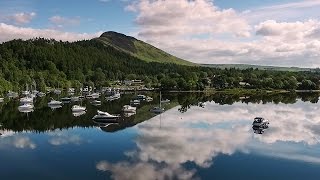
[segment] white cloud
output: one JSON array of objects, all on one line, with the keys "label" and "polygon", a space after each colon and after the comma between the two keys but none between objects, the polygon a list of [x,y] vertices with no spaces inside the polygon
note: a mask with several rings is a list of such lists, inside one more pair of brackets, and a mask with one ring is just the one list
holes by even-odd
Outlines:
[{"label": "white cloud", "polygon": [[250,28],[244,19],[238,16],[236,12],[232,9],[219,10],[211,1],[205,0],[187,1],[189,0],[177,0],[173,1],[169,0],[158,0],[154,1],[146,0],[141,0],[133,3],[125,8],[128,10],[137,11],[138,15],[135,22],[141,27],[141,31],[139,32],[139,36],[144,37],[151,37],[176,36],[185,35],[190,36],[206,34],[226,33],[230,33],[237,36],[249,36],[249,32]]},{"label": "white cloud", "polygon": [[4,23],[0,23],[0,34],[1,34],[0,38],[0,42],[3,42],[15,39],[24,39],[24,40],[32,38],[40,37],[49,38],[53,38],[57,40],[68,41],[75,41],[80,40],[89,39],[100,36],[103,33],[101,32],[94,33],[90,34],[86,33],[81,33],[65,32],[57,30],[49,29],[39,29],[20,27],[9,25]]},{"label": "white cloud", "polygon": [[59,133],[53,133],[49,134],[53,137],[50,139],[49,138],[49,143],[52,145],[56,146],[70,144],[74,144],[78,145],[82,143],[83,142],[82,138],[78,135],[73,135],[61,133],[57,132]]},{"label": "white cloud", "polygon": [[134,179],[145,180],[158,179],[156,180],[177,179],[186,180],[197,179],[194,177],[195,171],[193,170],[188,170],[188,171],[182,167],[178,166],[162,166],[162,167],[156,164],[146,162],[130,163],[124,162],[120,162],[115,164],[111,164],[106,161],[101,161],[96,164],[96,169],[102,171],[110,171],[112,174],[112,178],[118,180],[129,180]]},{"label": "white cloud", "polygon": [[17,13],[13,15],[7,17],[8,20],[10,21],[14,21],[15,24],[20,24],[18,25],[25,24],[26,24],[32,21],[32,20],[36,15],[36,13],[35,12],[27,13],[23,12],[21,13]]},{"label": "white cloud", "polygon": [[56,15],[57,16],[53,16],[49,18],[49,20],[55,27],[62,28],[66,26],[76,26],[80,25],[80,18],[78,17],[72,18],[68,18]]},{"label": "white cloud", "polygon": [[3,149],[9,149],[12,147],[14,147],[20,149],[35,149],[36,147],[36,145],[29,137],[20,135],[17,133],[12,132],[14,131],[5,130],[0,132],[3,133],[0,137],[0,148]]},{"label": "white cloud", "polygon": [[320,67],[320,48],[318,39],[320,36],[320,23],[316,16],[310,15],[309,18],[298,20],[293,20],[289,18],[282,18],[284,15],[277,12],[290,10],[290,16],[296,13],[291,9],[294,9],[300,13],[319,12],[312,9],[320,6],[320,1],[305,1],[258,8],[239,13],[232,9],[221,9],[214,5],[212,1],[204,0],[197,0],[193,1],[183,0],[172,1],[164,0],[137,0],[126,7],[126,10],[133,11],[138,15],[135,21],[138,26],[136,36],[168,52],[181,58],[199,63],[243,63],[267,65],[312,67]]},{"label": "white cloud", "polygon": [[14,138],[14,139],[13,143],[15,147],[21,149],[26,148],[35,149],[36,147],[36,146],[31,140],[29,137],[18,137]]}]

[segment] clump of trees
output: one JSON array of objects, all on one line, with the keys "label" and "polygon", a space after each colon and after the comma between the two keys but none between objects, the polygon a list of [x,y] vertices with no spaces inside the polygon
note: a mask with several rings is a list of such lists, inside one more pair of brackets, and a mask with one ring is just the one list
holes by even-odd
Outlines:
[{"label": "clump of trees", "polygon": [[272,71],[253,69],[240,70],[235,68],[227,69],[220,69],[198,66],[186,66],[174,64],[147,62],[141,60],[131,55],[105,45],[95,39],[70,43],[48,39],[38,38],[25,41],[21,40],[14,40],[0,44],[0,93],[10,90],[20,90],[25,89],[26,84],[32,85],[36,84],[38,89],[43,91],[47,87],[58,87],[62,88],[75,87],[77,88],[83,85],[89,85],[98,87],[109,86],[111,81],[130,79],[138,79],[143,80],[147,87],[156,87],[168,90],[202,90],[206,88],[214,88],[218,89],[229,88],[272,89],[284,89],[288,90],[301,89],[319,89],[319,83],[320,75],[319,71],[309,72],[294,72]]}]

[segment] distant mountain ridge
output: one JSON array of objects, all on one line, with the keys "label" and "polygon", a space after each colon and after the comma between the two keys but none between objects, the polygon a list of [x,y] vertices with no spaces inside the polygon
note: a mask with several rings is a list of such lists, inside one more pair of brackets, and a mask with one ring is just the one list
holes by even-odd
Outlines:
[{"label": "distant mountain ridge", "polygon": [[216,68],[224,69],[227,68],[245,69],[251,68],[255,69],[257,68],[260,70],[266,70],[283,71],[289,71],[293,72],[302,71],[314,71],[317,69],[313,68],[306,68],[294,67],[290,67],[272,66],[257,65],[243,64],[201,64],[201,66]]},{"label": "distant mountain ridge", "polygon": [[149,44],[130,36],[125,35],[117,32],[109,31],[104,33],[99,37],[94,40],[96,40],[101,42],[108,46],[111,46],[116,49],[121,51],[132,55],[138,58],[147,62],[172,63],[176,64],[192,66],[197,65],[197,64],[181,59],[163,51]]}]

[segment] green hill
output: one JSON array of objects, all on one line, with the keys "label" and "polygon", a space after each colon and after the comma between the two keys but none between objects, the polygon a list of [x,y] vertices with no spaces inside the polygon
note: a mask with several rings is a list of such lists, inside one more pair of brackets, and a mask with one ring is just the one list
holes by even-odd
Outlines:
[{"label": "green hill", "polygon": [[111,46],[119,50],[130,54],[142,60],[149,62],[169,63],[173,63],[181,65],[187,65],[192,66],[197,64],[178,58],[167,53],[151,45],[137,39],[133,37],[124,35],[124,34],[119,33],[110,31],[104,33],[98,38],[95,39],[101,42],[102,42],[106,45]]}]

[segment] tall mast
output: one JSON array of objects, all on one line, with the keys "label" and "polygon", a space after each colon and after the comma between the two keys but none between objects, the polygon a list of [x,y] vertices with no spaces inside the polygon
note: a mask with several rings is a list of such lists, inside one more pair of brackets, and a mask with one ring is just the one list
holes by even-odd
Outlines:
[{"label": "tall mast", "polygon": [[159,106],[161,110],[161,98],[162,100],[161,94],[161,90],[160,93],[160,95]]}]

